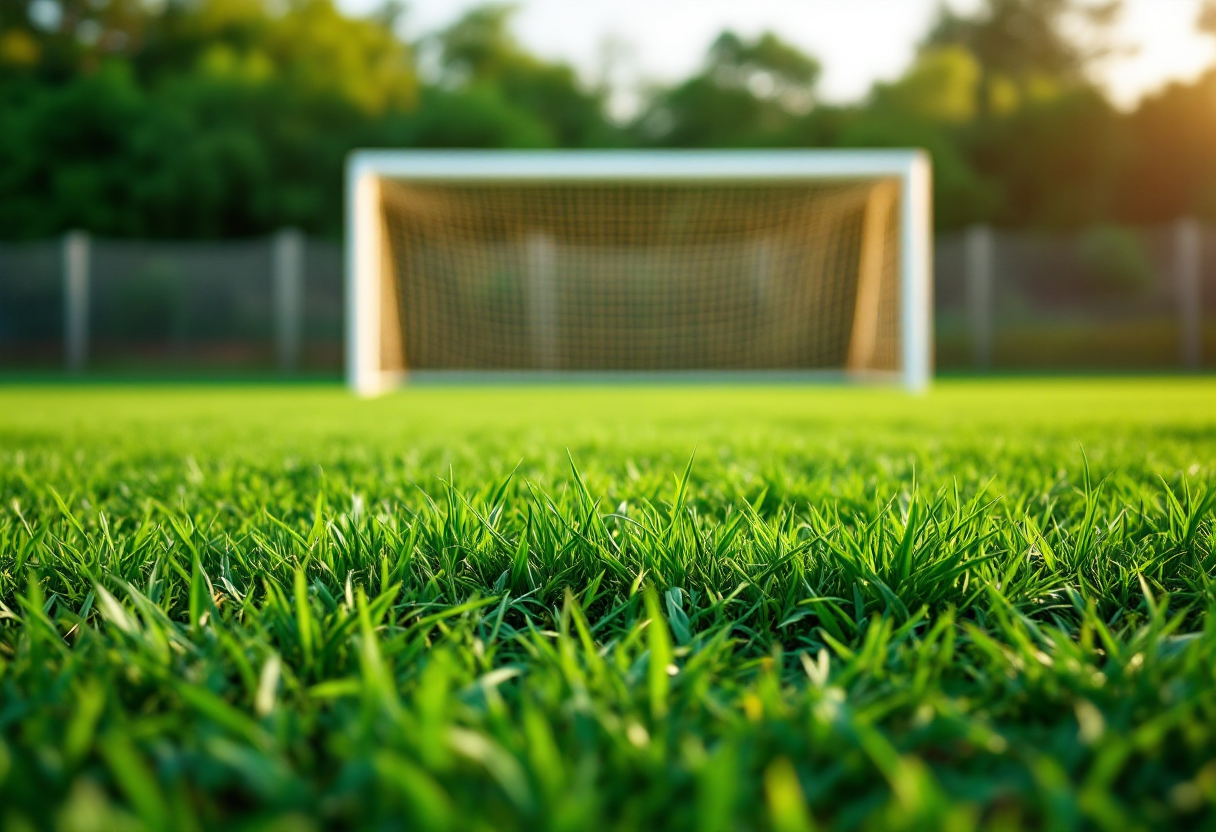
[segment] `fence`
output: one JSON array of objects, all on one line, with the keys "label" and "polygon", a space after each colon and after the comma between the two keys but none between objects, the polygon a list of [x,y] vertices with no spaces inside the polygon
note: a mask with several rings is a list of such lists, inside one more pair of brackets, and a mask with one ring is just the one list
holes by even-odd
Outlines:
[{"label": "fence", "polygon": [[[341,245],[286,230],[264,239],[216,242],[161,242],[94,239],[76,231],[54,241],[0,244],[0,368],[51,368],[117,370],[236,370],[338,373],[342,365],[343,284]],[[1216,229],[1185,221],[1170,226],[1144,229],[1099,228],[1068,235],[1001,231],[981,227],[939,237],[936,248],[936,314],[937,362],[940,369],[1021,370],[1191,370],[1216,366]]]},{"label": "fence", "polygon": [[297,231],[286,230],[264,239],[215,242],[172,242],[93,239],[77,231],[51,242],[0,243],[0,368],[61,366],[76,373],[89,369],[234,369],[338,372],[342,357],[342,253],[337,243],[307,239]]},{"label": "fence", "polygon": [[936,250],[937,358],[941,367],[1010,370],[1196,370],[1216,365],[1216,230],[1187,220],[1167,226],[1140,229],[1100,227],[1073,234],[998,231],[981,226],[938,239]]}]

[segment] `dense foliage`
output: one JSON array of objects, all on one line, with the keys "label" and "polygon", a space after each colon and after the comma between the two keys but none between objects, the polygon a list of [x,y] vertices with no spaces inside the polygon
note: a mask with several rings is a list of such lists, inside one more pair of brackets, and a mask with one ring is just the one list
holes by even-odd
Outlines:
[{"label": "dense foliage", "polygon": [[[1112,108],[1092,82],[1094,64],[1118,49],[1108,36],[1117,5],[1061,0],[988,0],[970,17],[943,11],[906,75],[847,107],[818,101],[819,62],[770,33],[750,39],[726,32],[711,45],[702,68],[687,80],[651,91],[635,118],[608,118],[609,88],[580,79],[571,67],[529,54],[510,33],[510,7],[493,5],[475,10],[415,47],[396,36],[399,8],[391,3],[366,20],[345,16],[328,0],[166,0],[0,0],[0,239],[40,237],[74,226],[118,236],[209,237],[260,234],[288,224],[335,236],[340,229],[342,161],[352,147],[686,147],[925,146],[936,162],[938,222],[945,229],[977,221],[1059,228],[1102,222],[1158,222],[1188,214],[1216,219],[1216,74],[1164,89],[1127,115]],[[1216,34],[1214,4],[1198,23]]]},{"label": "dense foliage", "polygon": [[0,825],[15,830],[396,828],[403,818],[415,829],[1209,829],[1216,821],[1216,532],[1214,528],[1216,387],[1206,381],[945,384],[924,400],[878,391],[767,389],[416,390],[360,403],[335,390],[8,389],[0,418]]}]

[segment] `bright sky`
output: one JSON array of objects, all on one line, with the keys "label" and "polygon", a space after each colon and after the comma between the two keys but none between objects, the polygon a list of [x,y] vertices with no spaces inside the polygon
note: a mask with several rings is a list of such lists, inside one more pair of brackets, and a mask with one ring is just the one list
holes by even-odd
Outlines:
[{"label": "bright sky", "polygon": [[[605,65],[613,66],[610,76],[620,88],[634,88],[648,80],[667,81],[686,76],[699,64],[711,40],[726,27],[749,35],[769,29],[817,56],[826,67],[821,90],[828,101],[848,101],[860,98],[875,80],[895,78],[909,64],[916,42],[926,33],[940,0],[515,0],[520,10],[514,25],[519,38],[534,52],[573,63],[589,79],[603,77]],[[1173,79],[1191,79],[1216,62],[1216,41],[1195,33],[1194,23],[1201,0],[1126,0],[1120,31],[1121,41],[1136,48],[1135,54],[1110,60],[1100,73],[1115,102],[1131,107],[1139,97]],[[483,0],[413,0],[409,5],[404,28],[410,38],[441,28]],[[380,0],[338,0],[348,10],[362,13],[378,5]],[[977,7],[980,0],[947,0],[960,11]]]}]

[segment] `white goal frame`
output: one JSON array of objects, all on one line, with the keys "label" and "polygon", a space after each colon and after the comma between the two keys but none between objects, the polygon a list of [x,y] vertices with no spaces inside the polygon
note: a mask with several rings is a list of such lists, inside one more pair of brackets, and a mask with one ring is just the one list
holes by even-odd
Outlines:
[{"label": "white goal frame", "polygon": [[[357,150],[347,159],[346,250],[346,374],[348,386],[361,395],[376,395],[400,383],[404,374],[381,367],[382,280],[384,237],[380,192],[380,179],[422,183],[466,182],[547,184],[567,182],[590,183],[743,183],[842,182],[883,178],[899,180],[900,254],[899,263],[900,383],[912,392],[927,389],[933,372],[932,243],[932,175],[929,157],[921,150],[824,150],[696,151],[683,150],[625,151]],[[519,376],[535,378],[545,375],[545,371],[527,371]],[[596,377],[614,376],[609,371],[581,374]],[[708,374],[676,370],[673,376]]]}]

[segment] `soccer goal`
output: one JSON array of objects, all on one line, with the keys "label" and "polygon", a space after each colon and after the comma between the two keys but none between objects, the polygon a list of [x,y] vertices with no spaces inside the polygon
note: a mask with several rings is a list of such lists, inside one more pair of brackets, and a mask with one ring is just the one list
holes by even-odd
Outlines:
[{"label": "soccer goal", "polygon": [[831,150],[827,151],[357,151],[348,160],[347,360],[349,385],[362,394],[374,394],[408,377],[560,377],[725,377],[889,380],[919,390],[929,382],[932,365],[931,169],[920,151]]}]

